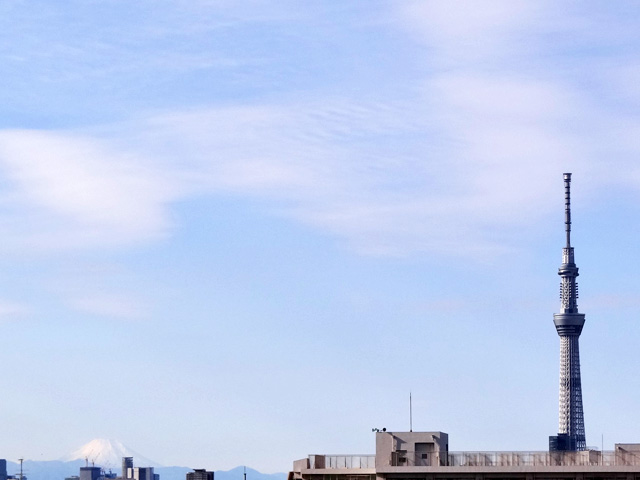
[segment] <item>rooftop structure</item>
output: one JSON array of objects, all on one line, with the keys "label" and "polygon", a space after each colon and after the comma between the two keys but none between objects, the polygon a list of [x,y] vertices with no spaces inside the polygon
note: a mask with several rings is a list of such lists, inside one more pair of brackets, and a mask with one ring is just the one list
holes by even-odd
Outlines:
[{"label": "rooftop structure", "polygon": [[129,478],[128,477],[128,473],[130,468],[132,469],[134,465],[133,462],[133,457],[122,457],[122,471],[121,475],[123,479]]},{"label": "rooftop structure", "polygon": [[[186,480],[214,480],[214,471],[208,471],[205,469],[194,469],[194,471],[186,473]],[[246,473],[245,476],[246,479]]]},{"label": "rooftop structure", "polygon": [[80,467],[80,474],[79,476],[80,480],[99,480],[101,477],[101,468],[93,466]]},{"label": "rooftop structure", "polygon": [[616,444],[614,451],[498,451],[476,452],[452,452],[448,450],[448,434],[441,432],[377,432],[376,437],[376,453],[372,455],[311,455],[295,462],[287,480],[491,480],[495,479],[526,480],[640,480],[640,444]]}]

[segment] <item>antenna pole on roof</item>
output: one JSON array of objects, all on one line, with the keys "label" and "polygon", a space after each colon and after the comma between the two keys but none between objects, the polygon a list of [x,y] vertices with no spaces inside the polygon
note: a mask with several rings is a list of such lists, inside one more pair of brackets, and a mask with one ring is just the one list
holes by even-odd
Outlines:
[{"label": "antenna pole on roof", "polygon": [[411,390],[410,393],[409,403],[410,411],[410,432],[412,432],[412,399]]}]

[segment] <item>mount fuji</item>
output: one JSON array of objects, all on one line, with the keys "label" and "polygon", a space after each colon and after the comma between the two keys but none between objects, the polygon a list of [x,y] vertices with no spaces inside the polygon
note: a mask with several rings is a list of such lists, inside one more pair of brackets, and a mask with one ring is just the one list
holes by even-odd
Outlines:
[{"label": "mount fuji", "polygon": [[100,467],[106,470],[110,469],[119,471],[122,464],[122,457],[133,457],[135,466],[150,467],[161,467],[161,465],[143,456],[116,440],[104,439],[95,439],[61,458],[60,461],[65,462],[72,462],[76,460],[83,460]]}]

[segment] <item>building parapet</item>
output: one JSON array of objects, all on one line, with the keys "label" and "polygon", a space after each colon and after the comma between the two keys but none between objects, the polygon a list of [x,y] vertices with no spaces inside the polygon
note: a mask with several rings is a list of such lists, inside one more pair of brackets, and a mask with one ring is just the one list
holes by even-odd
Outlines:
[{"label": "building parapet", "polygon": [[309,455],[308,468],[313,469],[360,469],[375,468],[375,455],[371,454],[369,455]]},{"label": "building parapet", "polygon": [[479,466],[488,467],[537,466],[640,466],[640,456],[630,452],[610,451],[603,451],[589,450],[585,451],[533,451],[491,452],[448,452],[446,466],[467,467],[475,467]]},{"label": "building parapet", "polygon": [[[427,459],[423,456],[398,456],[396,452],[391,452],[390,467],[434,467],[438,468],[457,467],[534,467],[611,466],[640,466],[640,451],[629,451],[619,448],[614,451],[598,451],[594,450],[580,451],[503,451],[475,452],[471,451],[432,453]],[[375,455],[309,455],[308,459],[298,460],[294,466],[294,470],[342,470],[375,469]]]}]

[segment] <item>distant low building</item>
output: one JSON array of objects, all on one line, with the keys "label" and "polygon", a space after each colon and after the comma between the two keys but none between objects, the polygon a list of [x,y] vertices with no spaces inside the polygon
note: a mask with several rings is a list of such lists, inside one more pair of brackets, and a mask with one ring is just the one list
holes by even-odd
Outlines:
[{"label": "distant low building", "polygon": [[154,467],[133,467],[127,469],[127,478],[135,480],[159,480],[159,475],[154,473]]},{"label": "distant low building", "polygon": [[66,477],[65,480],[115,480],[118,476],[110,471],[108,473],[104,471],[101,467],[91,466],[80,467],[80,476],[74,476]]},{"label": "distant low building", "polygon": [[88,466],[84,467],[80,467],[80,471],[79,480],[101,480],[101,468],[93,466]]},{"label": "distant low building", "polygon": [[194,471],[186,473],[186,480],[214,480],[214,471],[208,471],[205,469],[194,469]]},{"label": "distant low building", "polygon": [[154,473],[154,467],[134,467],[133,457],[122,457],[122,480],[159,480],[160,477],[159,474]]},{"label": "distant low building", "polygon": [[124,479],[128,478],[128,470],[129,468],[133,468],[133,457],[122,457],[122,478]]}]

